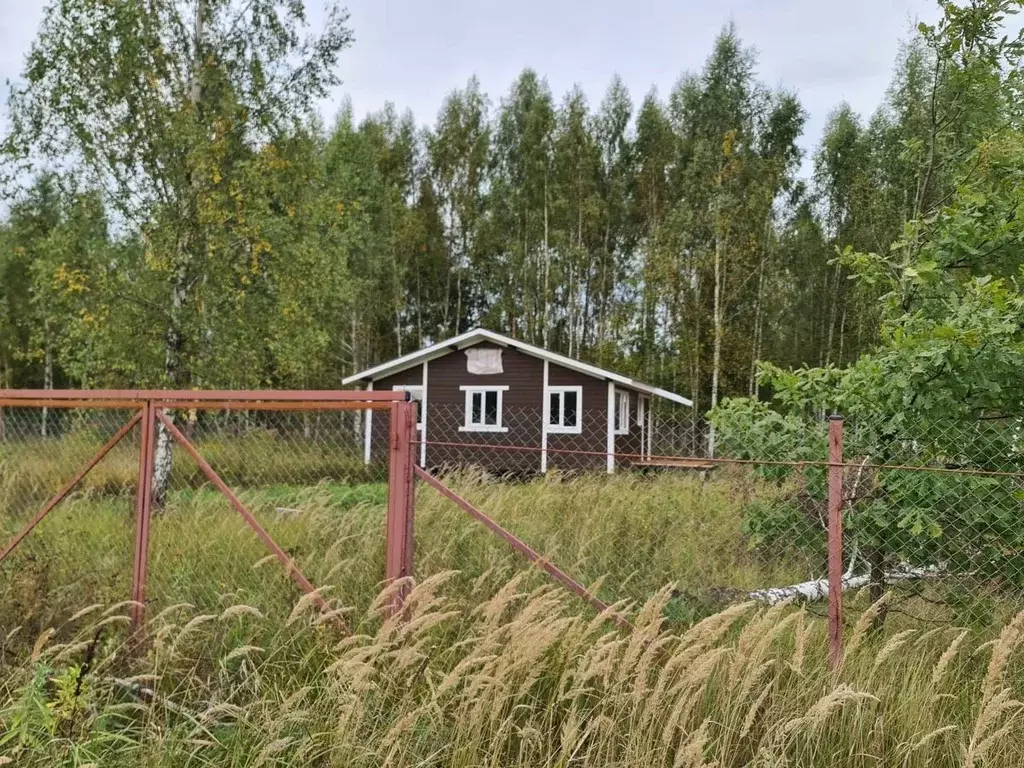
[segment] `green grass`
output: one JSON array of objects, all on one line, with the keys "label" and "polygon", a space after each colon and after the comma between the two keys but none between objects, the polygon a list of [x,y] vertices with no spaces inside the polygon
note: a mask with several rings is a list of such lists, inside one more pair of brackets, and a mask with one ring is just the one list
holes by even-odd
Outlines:
[{"label": "green grass", "polygon": [[[812,564],[795,552],[753,552],[740,532],[742,503],[728,480],[703,485],[691,478],[670,476],[653,479],[625,475],[541,480],[520,483],[490,482],[469,476],[448,478],[463,495],[608,602],[642,603],[670,582],[677,590],[667,612],[685,622],[709,614],[743,591],[810,578]],[[0,569],[0,604],[13,606],[7,613],[35,631],[62,619],[87,602],[113,603],[128,597],[133,549],[133,499],[130,491],[111,496],[87,490],[59,507]],[[268,552],[221,495],[209,487],[186,487],[174,491],[152,523],[148,596],[155,608],[179,602],[214,608],[242,599],[272,612],[289,607],[295,595],[277,563],[265,562]],[[300,487],[278,484],[238,492],[260,522],[315,584],[326,586],[346,605],[364,607],[375,599],[383,576],[386,487],[380,484],[346,485],[326,483]],[[492,594],[527,564],[517,552],[430,488],[420,487],[416,507],[416,573],[419,578],[454,569],[460,573],[452,587],[468,592]]]},{"label": "green grass", "polygon": [[[1024,678],[1016,647],[1024,637],[1024,619],[1012,620],[1012,603],[994,605],[984,624],[962,631],[949,611],[932,605],[926,623],[892,612],[884,634],[872,634],[864,596],[849,595],[848,652],[839,672],[825,668],[825,630],[815,607],[764,609],[727,604],[753,588],[790,583],[817,575],[821,565],[794,551],[757,551],[742,534],[742,511],[751,498],[779,491],[726,471],[705,485],[686,475],[551,478],[521,483],[491,482],[467,475],[448,479],[460,493],[631,617],[636,629],[626,633],[532,569],[503,542],[427,487],[419,487],[416,508],[416,583],[404,622],[382,618],[386,489],[380,484],[286,483],[266,471],[267,483],[242,487],[243,501],[345,619],[351,635],[322,619],[221,496],[199,483],[179,483],[152,525],[146,626],[140,639],[129,640],[126,617],[131,575],[134,501],[130,485],[103,482],[85,488],[44,521],[0,571],[0,762],[21,766],[552,766],[1015,766],[1024,763],[1020,697]],[[0,502],[24,479],[0,474]]]}]

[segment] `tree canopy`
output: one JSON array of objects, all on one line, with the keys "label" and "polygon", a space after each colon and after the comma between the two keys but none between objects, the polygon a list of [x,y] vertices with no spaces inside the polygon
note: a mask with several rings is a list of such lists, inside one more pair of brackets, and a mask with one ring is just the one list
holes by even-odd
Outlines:
[{"label": "tree canopy", "polygon": [[896,405],[916,391],[914,408],[1013,414],[1018,269],[1016,199],[1020,146],[1016,39],[1001,40],[1005,17],[1017,2],[980,0],[964,7],[944,3],[945,20],[905,41],[886,98],[870,116],[838,103],[811,158],[798,148],[806,116],[797,95],[761,82],[756,55],[731,25],[722,29],[701,71],[683,73],[670,93],[633,96],[617,78],[597,104],[578,89],[555,95],[541,73],[525,69],[499,98],[488,97],[474,78],[449,94],[429,127],[394,105],[360,119],[347,104],[328,126],[315,112],[337,80],[335,65],[353,39],[345,12],[334,6],[325,29],[309,31],[301,3],[278,0],[134,0],[118,3],[52,1],[8,105],[12,128],[2,141],[11,202],[0,225],[0,385],[112,385],[333,387],[355,370],[480,324],[692,395],[700,413],[731,396],[776,397],[775,409],[800,390],[808,408]]}]

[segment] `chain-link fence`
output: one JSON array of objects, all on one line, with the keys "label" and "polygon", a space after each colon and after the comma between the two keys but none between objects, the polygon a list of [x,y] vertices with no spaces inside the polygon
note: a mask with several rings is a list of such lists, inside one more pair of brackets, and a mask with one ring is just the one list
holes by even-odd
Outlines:
[{"label": "chain-link fence", "polygon": [[[489,474],[520,477],[556,471],[573,473],[631,467],[654,467],[671,460],[705,458],[712,448],[713,435],[706,421],[694,415],[690,409],[648,409],[643,400],[629,400],[628,410],[609,419],[605,408],[593,408],[556,413],[540,408],[504,407],[492,414],[467,411],[464,407],[443,403],[429,403],[426,411],[425,442],[420,451],[421,464],[436,469],[473,467]],[[488,423],[473,423],[474,417]]]},{"label": "chain-link fence", "polygon": [[[1008,420],[922,424],[899,418],[862,418],[839,424],[843,446],[830,448],[828,419],[787,417],[772,412],[746,422],[724,419],[713,428],[685,413],[665,412],[646,418],[634,412],[628,424],[602,410],[572,416],[573,429],[543,428],[559,422],[547,411],[507,408],[492,429],[474,428],[462,408],[430,407],[420,458],[428,470],[442,474],[463,497],[608,602],[643,600],[666,583],[674,584],[678,600],[672,609],[685,618],[706,613],[734,600],[809,601],[825,617],[829,586],[830,537],[834,553],[833,590],[843,594],[848,622],[870,607],[876,625],[997,623],[1021,609],[1024,580],[1024,542],[1019,523],[1024,507],[1021,425]],[[467,574],[514,573],[517,555],[497,556],[484,530],[448,538],[424,525],[453,531],[454,519],[440,517],[417,527],[420,550],[432,570],[448,566]],[[830,492],[845,536],[829,535]],[[435,501],[427,498],[418,505],[427,511]]]},{"label": "chain-link fence", "polygon": [[0,637],[18,627],[28,637],[90,606],[138,601],[138,619],[184,604],[211,615],[239,604],[286,621],[300,596],[316,587],[312,602],[329,611],[374,600],[384,576],[384,523],[388,499],[390,403],[405,396],[378,394],[376,401],[362,402],[360,393],[152,393],[53,395],[3,397],[0,437]]},{"label": "chain-link fence", "polygon": [[[152,610],[159,611],[186,602],[204,612],[215,613],[235,605],[249,605],[272,617],[286,620],[300,594],[293,579],[316,586],[333,609],[362,603],[366,594],[376,592],[384,574],[384,515],[388,494],[387,440],[390,416],[387,410],[311,410],[203,412],[192,418],[180,411],[170,413],[185,440],[169,435],[167,465],[159,454],[165,430],[157,428],[147,596]],[[376,460],[365,461],[365,432],[370,412],[374,421],[369,446]]]},{"label": "chain-link fence", "polygon": [[900,418],[864,417],[847,423],[843,492],[844,496],[845,552],[848,571],[868,582],[871,597],[889,596],[881,612],[916,620],[971,624],[997,622],[1021,609],[1024,583],[1024,480],[1019,423],[1005,419],[982,419],[972,422],[910,422]]},{"label": "chain-link fence", "polygon": [[[411,574],[421,581],[444,573],[471,602],[500,593],[512,579],[542,585],[552,578],[598,608],[609,604],[623,617],[667,584],[674,588],[667,619],[686,623],[737,601],[806,601],[823,615],[842,598],[848,622],[886,595],[871,613],[876,622],[990,623],[1018,610],[1024,577],[1024,544],[1018,523],[1024,503],[1019,425],[996,419],[964,424],[907,424],[897,419],[825,420],[767,414],[755,420],[719,420],[713,429],[685,413],[631,411],[628,421],[586,412],[556,419],[548,411],[506,409],[497,420],[431,404],[415,425],[403,394],[379,393],[379,401],[357,401],[368,393],[336,393],[334,401],[294,392],[286,402],[246,395],[241,401],[218,401],[212,392],[189,403],[157,395],[146,401],[3,400],[0,449],[0,630],[25,625],[29,635],[87,606],[143,598],[148,617],[186,603],[209,615],[243,606],[288,623],[302,594],[317,590],[307,602],[351,625],[379,610],[381,584]],[[400,402],[405,426],[391,419]],[[413,506],[413,471],[421,480]]]},{"label": "chain-link fence", "polygon": [[[904,415],[867,414],[844,421],[837,481],[844,531],[842,546],[843,587],[848,611],[871,607],[875,623],[987,625],[1004,619],[1022,608],[1021,587],[1024,583],[1024,546],[1019,525],[1024,503],[1020,424],[1014,420],[980,418],[972,422],[912,419]],[[814,426],[825,422],[766,413],[759,419],[723,420],[718,438],[719,456],[805,462],[803,473],[809,479],[768,503],[760,501],[745,510],[745,524],[752,546],[762,548],[781,541],[812,553],[825,550],[828,489],[827,472],[820,459],[829,455],[827,432]],[[785,478],[793,472],[784,465],[760,473]]]},{"label": "chain-link fence", "polygon": [[[93,603],[112,603],[130,598],[133,552],[133,514],[139,462],[138,411],[134,409],[60,408],[30,407],[3,408],[3,433],[0,442],[0,553],[7,554],[0,562],[0,636],[20,625],[33,636],[61,617]],[[62,501],[60,495],[91,464],[95,464]]]},{"label": "chain-link fence", "polygon": [[[709,425],[684,410],[647,411],[632,401],[628,420],[595,408],[562,418],[542,409],[504,408],[495,423],[479,428],[463,408],[430,403],[417,461],[471,506],[504,530],[496,537],[486,524],[466,527],[465,513],[442,494],[420,491],[417,501],[417,573],[424,574],[456,569],[469,590],[493,594],[528,565],[525,547],[584,587],[589,595],[606,604],[640,605],[667,584],[675,587],[669,617],[687,623],[741,599],[783,599],[764,590],[814,582],[824,577],[828,546],[822,522],[826,516],[824,497],[828,425],[809,422],[804,440],[809,446],[820,436],[824,450],[817,465],[770,456],[711,455],[715,436]],[[807,515],[819,522],[817,530],[806,530],[804,541],[772,534],[751,524],[757,508],[771,506],[795,495]],[[525,545],[499,544],[506,533]],[[535,570],[518,578],[546,579]]]}]

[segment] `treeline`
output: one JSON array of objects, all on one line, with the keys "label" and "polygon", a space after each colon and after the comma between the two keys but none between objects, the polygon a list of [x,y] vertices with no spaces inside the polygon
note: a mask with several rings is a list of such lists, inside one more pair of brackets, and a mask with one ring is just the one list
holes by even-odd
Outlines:
[{"label": "treeline", "polygon": [[[885,101],[867,121],[840,104],[830,117],[806,179],[800,177],[804,111],[795,95],[767,87],[757,77],[756,58],[731,27],[722,31],[701,73],[685,75],[668,95],[651,92],[637,102],[617,78],[597,105],[577,90],[556,97],[539,74],[526,69],[497,102],[472,81],[446,98],[432,127],[423,128],[391,106],[358,122],[347,106],[330,128],[309,117],[311,104],[332,84],[332,59],[349,43],[342,13],[322,39],[288,90],[271,90],[269,60],[288,60],[280,41],[255,38],[250,51],[231,47],[226,25],[200,1],[195,23],[159,23],[127,12],[105,27],[94,22],[110,9],[50,9],[26,68],[26,83],[10,97],[13,130],[3,145],[11,164],[32,161],[32,184],[12,201],[0,230],[0,386],[337,387],[344,374],[479,325],[635,375],[691,396],[703,411],[728,394],[757,394],[755,363],[763,359],[783,366],[845,364],[878,342],[878,297],[864,281],[853,283],[838,253],[886,253],[905,227],[949,195],[945,161],[961,150],[944,123],[963,96],[923,37],[904,45]],[[69,34],[90,24],[121,42]],[[102,73],[89,71],[112,49],[122,58]],[[157,51],[179,51],[181,67],[169,67]],[[260,60],[262,83],[238,64]],[[263,35],[272,35],[254,19],[242,20]]]}]

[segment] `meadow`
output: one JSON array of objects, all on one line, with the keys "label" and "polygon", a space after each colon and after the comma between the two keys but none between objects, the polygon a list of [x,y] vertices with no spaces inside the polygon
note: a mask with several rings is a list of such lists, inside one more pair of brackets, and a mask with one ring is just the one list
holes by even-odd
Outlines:
[{"label": "meadow", "polygon": [[[883,607],[851,594],[845,659],[837,671],[826,668],[823,605],[765,607],[743,599],[747,591],[817,576],[821,564],[801,553],[752,549],[742,530],[744,505],[780,489],[724,470],[706,484],[689,475],[556,477],[511,484],[464,473],[447,478],[456,489],[631,618],[635,629],[625,631],[530,568],[502,542],[428,488],[418,489],[416,509],[416,578],[404,618],[384,619],[384,485],[367,481],[288,483],[300,465],[265,471],[240,495],[331,604],[327,616],[299,592],[227,504],[182,465],[164,509],[153,520],[146,626],[140,636],[129,636],[127,614],[132,552],[132,449],[128,445],[46,520],[0,571],[0,764],[35,766],[646,766],[1016,766],[1024,762],[1019,645],[1024,639],[1024,620],[1006,604],[979,623],[961,626],[957,616],[938,608],[918,622],[891,611],[883,633],[871,629]],[[0,477],[0,500],[45,495],[45,462],[34,462],[31,477],[13,469]],[[241,478],[247,467],[223,447],[218,464]]]}]

